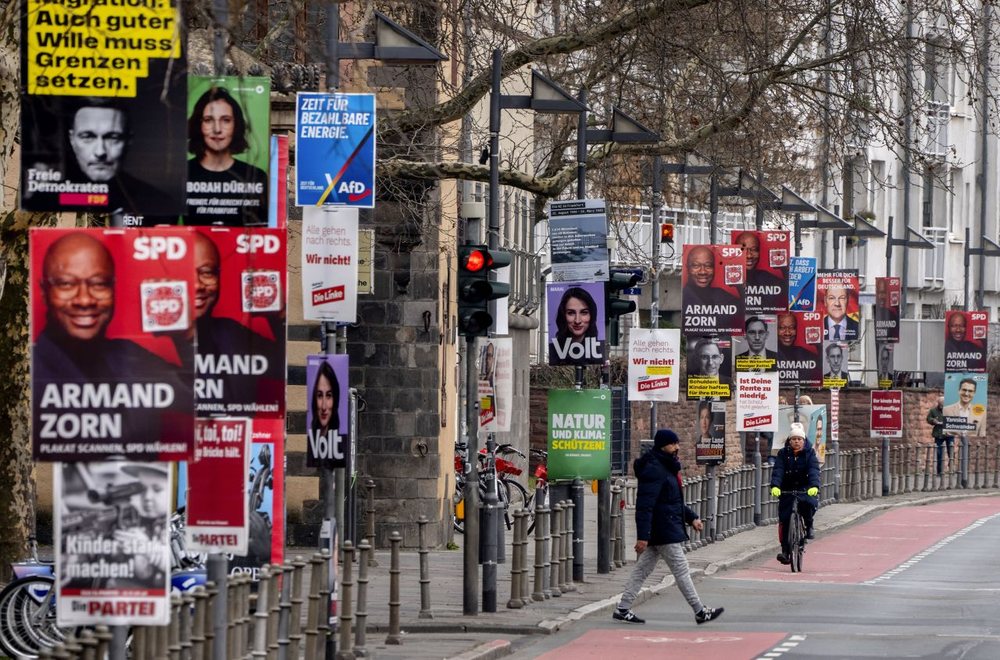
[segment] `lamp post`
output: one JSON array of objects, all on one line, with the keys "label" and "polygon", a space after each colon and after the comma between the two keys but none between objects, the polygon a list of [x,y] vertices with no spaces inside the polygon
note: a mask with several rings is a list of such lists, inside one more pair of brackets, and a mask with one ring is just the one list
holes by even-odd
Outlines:
[{"label": "lamp post", "polygon": [[849,229],[837,229],[833,231],[834,239],[833,247],[834,251],[834,269],[839,268],[839,240],[841,237],[856,238],[878,238],[885,237],[886,233],[879,229],[859,215],[855,214],[853,219],[855,224]]},{"label": "lamp post", "polygon": [[[984,235],[981,235],[981,242],[982,246],[978,248],[970,248],[970,228],[966,227],[965,232],[964,265],[963,310],[968,311],[969,305],[970,256],[975,255],[980,256],[979,265],[980,271],[983,271],[984,257],[1000,257],[1000,245]],[[983,281],[981,274],[979,282]],[[982,284],[979,285],[981,290]]]}]

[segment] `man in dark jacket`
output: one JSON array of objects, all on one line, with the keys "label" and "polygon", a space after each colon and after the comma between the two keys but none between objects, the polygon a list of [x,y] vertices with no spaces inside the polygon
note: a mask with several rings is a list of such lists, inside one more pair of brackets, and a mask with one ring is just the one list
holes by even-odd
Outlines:
[{"label": "man in dark jacket", "polygon": [[[813,539],[813,518],[818,505],[818,494],[821,483],[818,457],[807,437],[802,423],[791,423],[787,444],[778,453],[773,467],[770,485],[772,495],[779,498],[779,535],[782,551],[777,557],[778,562],[786,565],[790,563],[787,536],[793,505],[796,499],[800,502],[799,510],[806,528],[806,539]],[[802,491],[806,494],[783,494],[782,491]]]},{"label": "man in dark jacket", "polygon": [[613,616],[615,620],[640,624],[645,622],[630,609],[642,586],[661,558],[666,562],[679,588],[696,615],[696,623],[703,624],[723,614],[724,608],[711,608],[703,606],[691,578],[682,543],[689,539],[684,524],[689,524],[700,532],[704,526],[696,513],[684,503],[682,487],[681,466],[677,458],[680,438],[670,429],[661,429],[656,432],[653,449],[635,461],[634,472],[638,479],[638,489],[636,503],[636,521],[637,539],[635,548],[638,558]]}]

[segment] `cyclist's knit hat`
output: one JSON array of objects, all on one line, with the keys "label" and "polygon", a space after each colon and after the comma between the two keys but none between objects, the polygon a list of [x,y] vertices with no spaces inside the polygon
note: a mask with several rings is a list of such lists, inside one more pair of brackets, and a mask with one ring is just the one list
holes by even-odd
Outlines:
[{"label": "cyclist's knit hat", "polygon": [[806,439],[806,433],[802,423],[795,422],[790,425],[790,430],[788,436],[789,438],[796,437]]},{"label": "cyclist's knit hat", "polygon": [[655,448],[660,448],[669,444],[676,444],[680,442],[679,437],[671,429],[660,429],[655,434],[653,443]]}]

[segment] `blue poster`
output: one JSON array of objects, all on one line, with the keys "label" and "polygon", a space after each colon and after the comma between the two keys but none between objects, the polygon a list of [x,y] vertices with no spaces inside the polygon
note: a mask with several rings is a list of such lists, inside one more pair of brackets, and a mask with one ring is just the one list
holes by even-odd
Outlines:
[{"label": "blue poster", "polygon": [[793,311],[814,311],[816,295],[816,259],[812,257],[801,257],[795,256],[791,257],[788,278],[788,289],[789,301],[788,310]]},{"label": "blue poster", "polygon": [[296,205],[301,206],[347,206],[373,208],[375,195],[375,94],[307,93],[299,92],[296,103]]}]

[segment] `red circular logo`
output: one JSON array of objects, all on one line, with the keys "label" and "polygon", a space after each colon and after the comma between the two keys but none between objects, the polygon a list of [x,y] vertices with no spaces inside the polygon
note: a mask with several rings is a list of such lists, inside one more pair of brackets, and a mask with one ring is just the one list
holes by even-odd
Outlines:
[{"label": "red circular logo", "polygon": [[180,290],[172,285],[161,285],[151,289],[146,298],[144,311],[148,318],[158,327],[170,327],[179,322],[184,311],[184,305]]},{"label": "red circular logo", "polygon": [[279,290],[278,277],[277,273],[256,273],[245,279],[244,299],[249,300],[252,309],[269,309],[277,304]]}]

